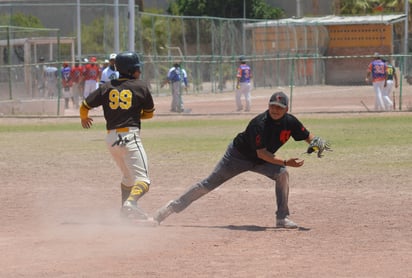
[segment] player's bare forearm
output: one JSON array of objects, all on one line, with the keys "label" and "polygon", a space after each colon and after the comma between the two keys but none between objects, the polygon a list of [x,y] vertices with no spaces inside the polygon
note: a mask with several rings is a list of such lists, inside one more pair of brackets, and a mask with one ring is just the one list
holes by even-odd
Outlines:
[{"label": "player's bare forearm", "polygon": [[303,165],[305,161],[298,158],[293,158],[285,159],[274,155],[267,150],[265,149],[260,149],[256,151],[259,158],[267,162],[272,164],[286,166],[295,167],[299,167]]}]

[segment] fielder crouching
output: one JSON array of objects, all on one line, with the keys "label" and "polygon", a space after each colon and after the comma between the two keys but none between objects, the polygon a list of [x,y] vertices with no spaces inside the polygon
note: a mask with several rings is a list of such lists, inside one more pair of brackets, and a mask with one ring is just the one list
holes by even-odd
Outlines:
[{"label": "fielder crouching", "polygon": [[228,180],[246,171],[256,172],[267,177],[275,182],[277,206],[275,226],[279,228],[298,228],[298,225],[288,218],[289,214],[288,202],[289,192],[289,174],[286,166],[293,167],[302,167],[305,161],[298,158],[283,158],[276,155],[276,151],[292,137],[296,141],[305,141],[309,144],[308,153],[317,152],[319,158],[324,150],[330,150],[329,145],[326,141],[310,133],[296,117],[288,113],[288,97],[282,92],[276,92],[270,98],[267,110],[251,120],[245,130],[237,135],[229,145],[225,153],[211,174],[205,179],[193,185],[178,198],[169,202],[154,213],[154,220],[159,223],[165,220],[170,214],[181,212],[193,202],[221,185]]},{"label": "fielder crouching", "polygon": [[147,157],[140,136],[141,120],[152,118],[155,109],[152,95],[148,86],[144,81],[140,80],[141,69],[141,65],[138,54],[134,52],[125,52],[117,55],[115,59],[116,68],[120,74],[119,78],[105,83],[89,95],[82,103],[80,110],[81,126],[87,129],[92,126],[93,119],[88,116],[89,110],[102,105],[107,128],[106,143],[112,157],[122,172],[121,190],[122,212],[128,217],[145,220],[149,219],[147,215],[136,203],[149,189],[150,181],[148,174],[148,166]]}]

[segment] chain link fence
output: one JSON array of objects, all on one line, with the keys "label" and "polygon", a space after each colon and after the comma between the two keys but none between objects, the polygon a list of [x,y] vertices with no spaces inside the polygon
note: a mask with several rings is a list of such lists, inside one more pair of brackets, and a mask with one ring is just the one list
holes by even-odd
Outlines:
[{"label": "chain link fence", "polygon": [[[178,61],[188,73],[190,87],[187,93],[191,94],[208,93],[217,93],[234,90],[239,57],[244,54],[254,73],[253,84],[254,88],[268,88],[286,86],[307,86],[328,84],[328,78],[332,72],[332,66],[341,65],[335,72],[335,85],[352,85],[363,84],[366,68],[372,57],[373,48],[366,48],[361,51],[355,49],[348,55],[329,55],[328,48],[330,40],[329,33],[326,27],[316,23],[309,25],[268,24],[268,21],[243,19],[227,19],[207,17],[182,17],[140,12],[135,6],[135,50],[140,53],[143,61],[143,79],[149,82],[155,95],[170,95],[170,89],[164,82],[169,68]],[[96,57],[101,65],[117,47],[119,52],[127,50],[129,41],[128,26],[129,11],[127,6],[122,0],[118,6],[106,3],[86,4],[77,5],[67,0],[58,3],[14,4],[0,4],[1,11],[7,11],[8,15],[26,14],[39,18],[44,25],[56,27],[53,29],[23,28],[8,26],[0,27],[0,50],[3,55],[0,61],[0,100],[33,99],[42,99],[46,97],[59,100],[61,96],[60,80],[56,83],[57,91],[53,94],[42,92],[43,86],[39,74],[47,67],[53,67],[60,71],[62,62],[66,61],[73,65],[76,59]],[[395,35],[391,40],[391,47],[379,49],[387,58],[393,60],[405,79],[409,80],[412,64],[411,56],[400,54],[401,37]],[[81,37],[77,38],[79,23]]]}]

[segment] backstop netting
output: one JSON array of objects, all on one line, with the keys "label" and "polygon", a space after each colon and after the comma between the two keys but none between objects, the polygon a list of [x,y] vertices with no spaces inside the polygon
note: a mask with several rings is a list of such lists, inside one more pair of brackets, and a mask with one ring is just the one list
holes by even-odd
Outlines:
[{"label": "backstop netting", "polygon": [[[190,87],[187,94],[216,93],[235,90],[236,70],[239,64],[239,56],[244,55],[253,71],[253,88],[273,88],[287,86],[337,85],[364,85],[365,70],[375,50],[381,52],[396,65],[404,77],[408,78],[411,65],[409,55],[401,55],[402,38],[396,35],[392,36],[393,30],[392,25],[374,28],[385,34],[385,38],[376,38],[377,46],[367,46],[368,37],[364,38],[365,48],[354,48],[343,55],[331,50],[331,30],[321,24],[299,25],[280,23],[276,21],[203,17],[173,16],[144,12],[139,12],[138,7],[134,7],[135,19],[133,23],[134,34],[133,49],[140,53],[143,61],[143,79],[149,82],[155,95],[170,95],[170,88],[163,86],[168,70],[175,62],[179,62],[187,70]],[[3,56],[0,62],[0,81],[2,85],[0,100],[28,98],[43,98],[44,94],[39,91],[37,69],[50,65],[60,69],[63,61],[73,64],[75,60],[95,56],[101,66],[112,52],[120,52],[130,49],[130,12],[126,1],[119,1],[119,5],[103,3],[77,5],[71,1],[29,4],[17,3],[4,5],[0,3],[1,11],[9,15],[24,14],[40,18],[44,25],[56,27],[53,29],[37,29],[6,26],[0,28],[0,46]],[[338,40],[353,42],[356,31],[351,29],[335,30],[340,36]],[[52,96],[56,99],[61,96],[60,92]],[[45,57],[45,62],[39,62],[39,57]],[[352,37],[344,37],[350,33]],[[333,38],[333,43],[339,42]]]}]

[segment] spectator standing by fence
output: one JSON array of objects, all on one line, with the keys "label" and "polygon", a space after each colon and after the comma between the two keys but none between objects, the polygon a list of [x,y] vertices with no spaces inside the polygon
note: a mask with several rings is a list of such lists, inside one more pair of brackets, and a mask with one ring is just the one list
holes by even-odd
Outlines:
[{"label": "spectator standing by fence", "polygon": [[184,105],[182,97],[182,88],[183,86],[186,91],[188,85],[187,78],[187,74],[185,70],[181,67],[180,63],[176,63],[169,69],[167,77],[171,85],[172,93],[171,112],[184,112]]},{"label": "spectator standing by fence", "polygon": [[50,61],[49,65],[45,67],[44,76],[45,80],[46,90],[45,96],[49,98],[53,98],[53,97],[57,96],[58,87],[57,86],[58,71],[57,67],[54,67]]}]

